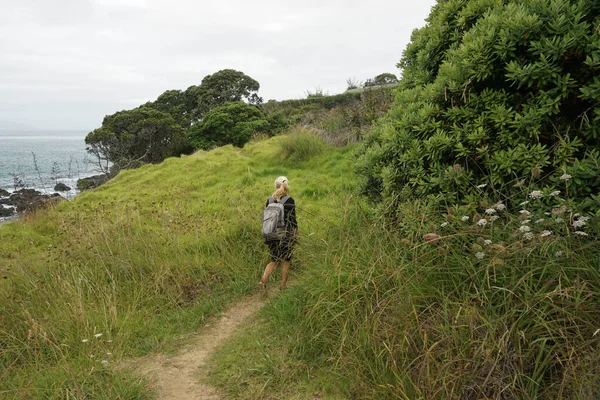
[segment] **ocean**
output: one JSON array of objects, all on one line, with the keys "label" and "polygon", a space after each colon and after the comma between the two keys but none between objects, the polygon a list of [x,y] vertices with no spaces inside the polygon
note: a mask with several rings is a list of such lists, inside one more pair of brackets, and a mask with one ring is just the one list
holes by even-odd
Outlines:
[{"label": "ocean", "polygon": [[56,182],[61,182],[72,188],[71,192],[62,193],[66,197],[71,197],[77,194],[76,187],[76,180],[99,173],[92,164],[92,158],[87,154],[84,139],[87,133],[82,131],[12,131],[0,131],[0,188],[11,192],[20,187],[31,188],[47,193],[53,193]]}]

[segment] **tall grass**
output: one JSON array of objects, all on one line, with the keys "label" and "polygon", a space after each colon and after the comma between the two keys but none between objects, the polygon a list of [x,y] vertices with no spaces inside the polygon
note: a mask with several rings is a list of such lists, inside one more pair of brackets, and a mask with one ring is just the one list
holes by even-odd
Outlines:
[{"label": "tall grass", "polygon": [[317,135],[310,129],[297,127],[282,139],[280,143],[283,156],[290,161],[300,162],[308,160],[311,158],[320,154],[325,150],[327,146],[323,139]]},{"label": "tall grass", "polygon": [[235,398],[260,398],[256,392],[239,390],[233,375],[248,388],[260,387],[262,393],[285,397],[292,384],[318,394],[328,393],[333,397],[369,399],[446,399],[450,398],[539,399],[593,399],[599,396],[600,359],[597,315],[600,311],[600,248],[595,238],[563,233],[571,229],[569,222],[530,221],[532,237],[524,235],[524,216],[518,213],[497,212],[498,219],[486,224],[478,223],[483,217],[473,213],[462,215],[462,210],[452,209],[443,214],[427,201],[399,205],[405,218],[403,227],[391,232],[371,217],[366,209],[352,202],[344,220],[326,236],[313,241],[304,268],[307,272],[299,286],[277,299],[263,311],[265,323],[246,334],[262,342],[271,343],[269,356],[284,363],[295,363],[307,373],[302,376],[293,375],[282,369],[273,380],[248,374],[261,358],[252,342],[245,338],[232,343],[238,354],[225,347],[219,357],[236,367],[218,367],[213,374],[214,382],[229,390]]},{"label": "tall grass", "polygon": [[[313,192],[296,201],[307,214],[298,213],[300,227],[317,233],[326,226],[302,220],[304,215],[328,209],[335,193],[345,190],[339,178],[350,170],[350,149],[329,150],[329,156],[316,156],[300,165],[288,162],[281,155],[279,137],[267,141],[248,145],[241,151],[230,146],[179,159],[169,159],[161,164],[123,172],[108,184],[74,199],[0,228],[0,329],[0,398],[19,399],[41,398],[46,399],[70,398],[121,399],[148,398],[151,394],[139,379],[113,367],[120,362],[152,351],[172,349],[182,335],[194,331],[234,299],[254,290],[268,256],[260,238],[260,213],[277,175],[286,174],[294,187]],[[329,167],[330,158],[338,161]]]}]

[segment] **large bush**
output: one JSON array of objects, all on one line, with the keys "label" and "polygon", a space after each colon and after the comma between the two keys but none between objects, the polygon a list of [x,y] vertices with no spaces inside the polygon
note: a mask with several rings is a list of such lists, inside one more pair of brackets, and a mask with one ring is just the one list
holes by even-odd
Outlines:
[{"label": "large bush", "polygon": [[583,200],[582,208],[600,204],[600,152],[600,3],[595,0],[568,1],[564,0],[448,0],[434,6],[425,27],[415,31],[399,65],[404,72],[394,105],[367,140],[359,169],[364,178],[363,190],[376,199],[408,198],[434,194],[455,200],[480,190],[477,186],[487,184],[486,190],[502,189],[503,193],[509,193],[513,187],[565,186],[571,199]]}]

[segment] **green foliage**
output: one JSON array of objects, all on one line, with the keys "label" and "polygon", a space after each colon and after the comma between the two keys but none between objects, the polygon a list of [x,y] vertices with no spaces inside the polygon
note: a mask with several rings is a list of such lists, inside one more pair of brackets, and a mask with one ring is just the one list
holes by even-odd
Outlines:
[{"label": "green foliage", "polygon": [[86,136],[85,141],[88,146],[88,152],[95,156],[106,161],[110,161],[122,168],[126,168],[138,165],[142,163],[157,163],[170,156],[178,156],[186,149],[187,145],[184,129],[168,114],[143,106],[132,110],[118,112],[104,118],[102,127],[91,132]]},{"label": "green foliage", "polygon": [[415,31],[399,65],[404,72],[395,103],[388,114],[367,139],[359,169],[363,179],[363,191],[375,198],[418,197],[430,194],[441,195],[453,201],[476,192],[476,184],[487,184],[488,188],[510,193],[510,188],[524,179],[534,178],[538,185],[562,185],[560,178],[565,173],[575,176],[576,170],[585,169],[578,179],[569,181],[569,190],[573,199],[587,199],[585,207],[598,206],[596,199],[600,188],[598,156],[600,130],[600,98],[598,94],[600,3],[591,0],[573,1],[561,0],[544,1],[451,0],[437,2],[428,19],[428,25]]},{"label": "green foliage", "polygon": [[264,112],[268,114],[281,111],[282,112],[288,113],[304,106],[315,106],[318,108],[331,109],[335,107],[349,104],[361,98],[359,93],[343,93],[338,95],[326,96],[314,96],[303,99],[288,100],[280,101],[270,100],[266,103],[262,105]]},{"label": "green foliage", "polygon": [[314,130],[330,144],[336,146],[344,146],[350,143],[362,140],[362,133],[370,128],[375,121],[385,114],[393,100],[393,93],[391,87],[371,87],[355,92],[347,92],[339,95],[329,96],[314,96],[306,99],[296,100],[288,100],[280,102],[270,101],[262,106],[267,115],[281,115],[290,125],[297,124],[303,126],[308,126]]},{"label": "green foliage", "polygon": [[369,79],[367,79],[363,85],[365,87],[377,86],[382,85],[391,85],[396,84],[398,83],[398,79],[395,74],[389,73],[383,73],[379,75],[378,74],[375,78]]},{"label": "green foliage", "polygon": [[230,69],[224,69],[204,78],[197,92],[198,102],[202,110],[206,112],[214,108],[229,102],[238,102],[244,100],[248,103],[254,105],[259,105],[263,102],[257,93],[260,86],[258,82],[242,72]]},{"label": "green foliage", "polygon": [[269,123],[259,108],[239,101],[222,104],[209,111],[199,123],[191,127],[188,134],[191,142],[195,148],[207,149],[228,144],[233,144],[234,146],[241,147],[250,140],[251,136],[257,132],[269,130]]},{"label": "green foliage", "polygon": [[[260,84],[242,72],[230,69],[225,69],[205,77],[199,86],[191,86],[184,91],[178,90],[167,90],[154,101],[132,110],[118,112],[105,118],[101,127],[88,134],[86,141],[88,152],[94,156],[94,162],[102,173],[111,173],[111,162],[116,170],[137,167],[145,163],[157,163],[168,157],[190,152],[195,148],[206,148],[226,144],[243,145],[253,133],[264,131],[273,134],[283,131],[287,126],[280,116],[274,116],[267,121],[257,121],[256,114],[239,105],[220,109],[209,115],[213,109],[231,102],[240,102],[244,100],[253,105],[259,105],[263,101],[257,94]],[[218,130],[233,126],[235,131],[228,134]],[[243,124],[238,119],[247,114],[250,120]],[[193,138],[193,147],[188,141],[188,136]],[[227,116],[227,111],[235,114]],[[211,122],[203,122],[207,118]]]}]

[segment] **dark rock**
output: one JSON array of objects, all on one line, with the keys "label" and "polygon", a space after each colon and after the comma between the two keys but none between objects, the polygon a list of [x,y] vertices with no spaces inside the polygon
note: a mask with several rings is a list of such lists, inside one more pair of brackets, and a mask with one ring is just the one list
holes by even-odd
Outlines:
[{"label": "dark rock", "polygon": [[81,191],[92,189],[97,187],[107,182],[111,178],[106,174],[101,174],[103,175],[98,175],[80,179],[77,182],[77,188]]},{"label": "dark rock", "polygon": [[22,189],[13,193],[5,204],[15,206],[18,213],[33,211],[34,210],[58,203],[58,202],[63,199],[57,192],[51,195],[45,195],[38,191],[31,189]]},{"label": "dark rock", "polygon": [[6,197],[10,196],[10,193],[7,191],[3,189],[0,189],[0,197]]},{"label": "dark rock", "polygon": [[3,218],[13,216],[15,212],[14,208],[5,208],[1,206],[0,207],[0,218]]},{"label": "dark rock", "polygon": [[55,191],[70,191],[71,189],[70,187],[65,184],[61,182],[62,183],[57,183],[55,187],[54,188]]}]

